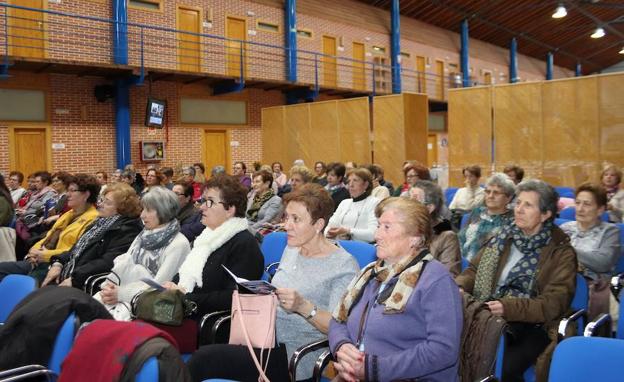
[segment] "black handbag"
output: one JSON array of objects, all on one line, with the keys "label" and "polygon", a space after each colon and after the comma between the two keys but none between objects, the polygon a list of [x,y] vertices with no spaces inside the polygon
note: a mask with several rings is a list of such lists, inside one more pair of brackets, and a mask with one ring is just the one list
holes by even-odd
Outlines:
[{"label": "black handbag", "polygon": [[196,303],[187,299],[181,291],[176,289],[169,289],[162,291],[154,289],[149,289],[134,297],[132,301],[132,313],[135,318],[150,322],[173,326],[181,326],[184,318],[193,314],[197,309]]}]

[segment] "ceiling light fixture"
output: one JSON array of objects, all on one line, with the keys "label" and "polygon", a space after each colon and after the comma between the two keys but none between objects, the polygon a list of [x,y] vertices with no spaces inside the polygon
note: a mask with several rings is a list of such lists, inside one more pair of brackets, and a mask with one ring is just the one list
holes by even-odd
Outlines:
[{"label": "ceiling light fixture", "polygon": [[559,5],[556,9],[555,13],[552,14],[552,18],[558,19],[561,18],[565,17],[567,15],[567,11],[564,5],[563,4],[559,4]]},{"label": "ceiling light fixture", "polygon": [[605,32],[603,28],[602,27],[598,27],[591,36],[591,38],[598,39],[596,38],[601,38],[605,36]]}]

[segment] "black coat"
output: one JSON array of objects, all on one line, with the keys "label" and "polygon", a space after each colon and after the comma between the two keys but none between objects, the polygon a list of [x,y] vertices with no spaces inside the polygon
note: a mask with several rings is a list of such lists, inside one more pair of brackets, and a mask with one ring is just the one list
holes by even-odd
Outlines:
[{"label": "black coat", "polygon": [[[109,272],[113,267],[113,262],[116,257],[126,252],[137,235],[139,234],[143,227],[139,218],[124,217],[122,216],[107,230],[99,236],[92,239],[87,245],[78,259],[71,276],[73,286],[82,289],[87,278],[92,275]],[[51,261],[60,261],[65,267],[69,265],[70,256],[71,250],[58,256],[52,256]]]},{"label": "black coat", "polygon": [[197,302],[199,315],[221,310],[230,310],[233,290],[237,287],[233,280],[221,266],[222,263],[237,276],[251,280],[259,280],[263,273],[264,260],[257,241],[247,229],[235,235],[228,241],[210,255],[203,269],[202,278],[204,283],[201,288],[197,287],[185,296],[191,300]]},{"label": "black coat", "polygon": [[351,198],[350,194],[346,187],[343,187],[339,189],[330,194],[334,202],[334,211],[336,210],[339,205],[343,200]]}]

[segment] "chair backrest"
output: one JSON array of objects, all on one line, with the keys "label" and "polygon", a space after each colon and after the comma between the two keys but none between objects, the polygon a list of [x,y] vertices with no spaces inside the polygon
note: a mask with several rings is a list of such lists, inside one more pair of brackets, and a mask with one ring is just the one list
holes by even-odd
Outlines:
[{"label": "chair backrest", "polygon": [[574,207],[569,207],[562,209],[559,213],[559,218],[569,220],[576,220],[576,211]]},{"label": "chair backrest", "polygon": [[361,269],[377,259],[376,254],[376,248],[371,244],[365,242],[349,240],[339,240],[338,243],[348,252],[355,257]]},{"label": "chair backrest", "polygon": [[12,274],[6,276],[0,283],[0,323],[4,323],[16,305],[29,294],[36,289],[36,281],[31,276]]},{"label": "chair backrest", "polygon": [[58,374],[61,372],[61,365],[65,358],[72,348],[76,332],[76,317],[75,313],[71,313],[66,319],[60,329],[55,341],[51,357],[49,363],[48,368]]},{"label": "chair backrest", "polygon": [[557,218],[555,219],[554,220],[554,224],[558,226],[564,225],[563,224],[574,220],[570,220],[561,218]]},{"label": "chair backrest", "polygon": [[554,188],[557,192],[559,195],[559,197],[563,197],[570,198],[574,199],[575,197],[574,189],[570,187],[554,187]]},{"label": "chair backrest", "polygon": [[588,309],[588,304],[589,292],[587,283],[585,279],[581,274],[577,273],[576,276],[576,288],[574,296],[572,301],[571,306],[575,311],[581,309]]},{"label": "chair backrest", "polygon": [[617,263],[616,264],[614,273],[617,274],[624,273],[624,223],[617,223],[616,226],[617,226],[619,230],[620,246],[620,256]]},{"label": "chair backrest", "polygon": [[150,357],[143,365],[140,371],[136,375],[135,382],[158,382],[159,378],[159,372],[158,361],[156,357]]},{"label": "chair backrest", "polygon": [[447,207],[449,206],[455,195],[458,189],[457,187],[448,187],[444,192],[445,203]]},{"label": "chair backrest", "polygon": [[272,232],[264,237],[263,241],[261,245],[261,249],[264,259],[264,263],[265,267],[271,264],[279,262],[285,249],[287,245],[287,234],[284,232]]},{"label": "chair backrest", "polygon": [[613,381],[622,381],[621,366],[624,362],[624,341],[618,339],[595,337],[587,337],[576,336],[563,340],[556,348],[552,360],[549,376],[549,382]]},{"label": "chair backrest", "polygon": [[461,268],[462,272],[469,267],[470,263],[466,258],[462,257],[461,260]]},{"label": "chair backrest", "polygon": [[[616,335],[615,337],[619,339],[624,339],[624,318],[622,319],[618,319],[616,331]],[[619,317],[624,317],[624,299],[620,297],[619,304]]]}]

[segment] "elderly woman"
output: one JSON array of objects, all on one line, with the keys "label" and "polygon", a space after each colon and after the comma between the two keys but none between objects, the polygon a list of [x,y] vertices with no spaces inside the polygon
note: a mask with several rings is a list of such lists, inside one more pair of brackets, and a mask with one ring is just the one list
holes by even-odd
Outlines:
[{"label": "elderly woman", "polygon": [[399,196],[406,195],[409,190],[414,184],[417,180],[431,180],[430,172],[427,168],[422,165],[410,162],[406,162],[403,168],[405,179],[404,183],[400,186],[397,187],[394,191],[393,196]]},{"label": "elderly woman", "polygon": [[537,360],[536,371],[538,381],[547,381],[549,362],[557,340],[557,324],[569,310],[575,289],[577,265],[576,255],[569,238],[561,229],[553,224],[557,208],[558,195],[552,187],[539,180],[527,180],[517,186],[514,212],[515,222],[501,229],[497,235],[487,243],[462,274],[456,278],[457,284],[465,291],[484,303],[494,316],[502,316],[510,326],[510,333],[507,337],[506,351],[503,364],[503,381],[523,381],[523,372]]},{"label": "elderly woman", "polygon": [[620,187],[622,176],[622,172],[616,165],[608,165],[603,171],[601,175],[601,182],[607,193],[607,209],[609,213],[609,221],[618,223],[623,222],[624,216],[624,191]]},{"label": "elderly woman", "polygon": [[0,227],[5,227],[9,225],[13,219],[14,213],[14,203],[10,193],[9,189],[5,183],[4,176],[0,173]]},{"label": "elderly woman", "polygon": [[442,190],[438,185],[430,181],[418,180],[409,192],[409,197],[414,200],[418,201],[426,207],[430,215],[433,232],[429,248],[433,257],[447,267],[448,270],[455,276],[461,272],[461,255],[459,247],[459,242],[456,234],[452,229],[450,221],[443,218],[440,214],[444,206]]},{"label": "elderly woman", "polygon": [[334,210],[339,206],[342,201],[349,198],[349,193],[345,186],[344,180],[346,169],[343,163],[336,162],[332,162],[327,165],[327,184],[325,188],[330,194],[334,203]]},{"label": "elderly woman", "polygon": [[274,162],[271,167],[272,167],[273,174],[274,180],[278,187],[278,189],[286,185],[288,181],[288,177],[287,176],[283,171],[283,167],[281,163],[279,162]]},{"label": "elderly woman", "polygon": [[576,220],[564,224],[560,227],[570,238],[578,259],[580,271],[589,282],[590,289],[589,312],[590,319],[601,313],[609,313],[609,300],[610,294],[609,281],[620,254],[619,229],[613,224],[601,221],[601,214],[605,211],[607,203],[607,197],[605,189],[601,186],[596,184],[586,183],[577,188],[575,202]]},{"label": "elderly woman", "polygon": [[[288,235],[288,245],[285,249],[278,269],[272,281],[277,290],[280,303],[278,310],[276,324],[277,341],[282,344],[271,352],[266,375],[273,381],[288,381],[288,360],[295,350],[304,344],[324,338],[328,330],[331,312],[337,305],[348,284],[358,271],[358,265],[354,258],[325,238],[321,233],[333,209],[333,203],[328,193],[317,184],[307,184],[285,196],[286,211],[285,228]],[[221,345],[211,345],[200,348],[189,361],[189,366],[193,379],[199,381],[209,378],[225,378],[244,381],[257,380],[259,374],[252,361],[245,346]],[[311,378],[312,368],[318,352],[303,358],[298,369],[297,376],[303,379]]]},{"label": "elderly woman", "polygon": [[205,174],[205,167],[203,163],[199,162],[193,164],[193,168],[195,169],[195,176],[194,181],[201,184],[205,183],[206,179]]},{"label": "elderly woman", "polygon": [[406,198],[388,198],[380,203],[376,210],[380,225],[375,234],[378,260],[365,268],[351,283],[346,294],[333,314],[329,332],[330,349],[337,360],[335,367],[342,380],[350,381],[359,380],[384,381],[401,380],[458,381],[459,352],[462,332],[462,301],[458,290],[446,268],[432,257],[427,248],[431,238],[431,222],[427,208],[421,204]]},{"label": "elderly woman", "polygon": [[101,290],[94,297],[107,306],[113,316],[118,320],[127,320],[131,319],[130,310],[130,304],[133,297],[149,287],[141,279],[148,278],[160,283],[164,283],[173,279],[190,250],[189,242],[179,231],[179,224],[176,218],[179,206],[176,194],[163,187],[155,187],[141,199],[143,210],[140,215],[144,228],[134,240],[126,253],[115,258],[112,270]]},{"label": "elderly woman", "polygon": [[469,166],[463,169],[462,173],[464,177],[464,181],[465,187],[458,189],[449,206],[449,210],[458,210],[462,212],[469,212],[482,205],[485,195],[483,190],[479,185],[479,180],[481,177],[481,168],[477,164],[472,166]]},{"label": "elderly woman", "polygon": [[56,191],[50,185],[52,178],[51,174],[46,171],[41,171],[33,174],[33,185],[34,189],[31,194],[26,205],[20,208],[16,208],[15,212],[17,216],[17,223],[16,230],[19,237],[26,242],[30,237],[29,230],[39,224],[40,220],[44,215],[46,204],[56,196]]},{"label": "elderly woman", "polygon": [[342,201],[331,218],[325,230],[325,234],[328,238],[337,239],[346,239],[373,242],[375,231],[377,227],[377,220],[375,216],[375,208],[380,200],[371,195],[372,187],[372,174],[366,168],[355,168],[348,174],[348,188],[351,198]]},{"label": "elderly woman", "polygon": [[260,170],[254,173],[252,183],[252,190],[248,199],[247,205],[246,216],[249,223],[249,229],[251,233],[255,235],[258,230],[266,223],[270,223],[281,216],[282,209],[280,197],[276,195],[272,187],[273,178],[270,172]]},{"label": "elderly woman", "polygon": [[251,187],[251,178],[246,175],[247,169],[246,165],[243,161],[234,162],[232,176],[233,176],[239,179],[239,182],[249,190]]},{"label": "elderly woman", "polygon": [[322,186],[326,186],[327,184],[327,167],[325,163],[321,161],[317,161],[314,166],[314,170],[316,175],[313,180],[313,182],[314,182],[321,185]]},{"label": "elderly woman", "polygon": [[47,231],[61,215],[69,210],[69,206],[67,206],[67,200],[68,196],[67,192],[70,182],[74,179],[71,174],[63,171],[55,173],[52,177],[51,188],[56,192],[55,196],[48,201],[44,207],[44,215],[41,219],[38,225],[30,229],[31,234],[39,233],[43,233]]},{"label": "elderly woman", "polygon": [[515,185],[511,179],[505,174],[501,173],[495,173],[486,180],[485,197],[485,205],[475,208],[471,213],[468,222],[460,231],[458,235],[462,256],[468,260],[472,260],[480,249],[505,226],[511,223],[513,216],[513,211],[509,209],[509,204],[514,197],[515,189]]},{"label": "elderly woman", "polygon": [[383,200],[390,196],[390,192],[388,188],[380,183],[381,180],[383,180],[383,170],[380,165],[373,164],[369,164],[369,165],[362,166],[366,168],[371,172],[373,179],[373,188],[371,194],[373,196],[380,200]]},{"label": "elderly woman", "polygon": [[[97,217],[97,211],[94,205],[99,194],[100,187],[95,177],[85,174],[78,174],[69,182],[67,204],[70,210],[61,216],[43,238],[34,244],[28,252],[24,261],[0,263],[0,281],[8,274],[27,274],[39,266],[38,272],[45,270],[52,256],[61,254],[71,249],[80,237]],[[44,272],[41,276],[45,276]]]},{"label": "elderly woman", "polygon": [[203,196],[204,202],[201,207],[203,224],[206,228],[195,240],[192,250],[180,268],[179,273],[174,282],[165,284],[166,287],[179,289],[185,293],[187,298],[197,303],[199,315],[221,310],[229,310],[231,306],[232,292],[237,287],[231,277],[222,269],[223,264],[237,276],[251,280],[259,279],[263,271],[263,258],[256,240],[248,230],[248,223],[245,217],[247,190],[237,177],[223,175],[213,178],[206,182]]},{"label": "elderly woman", "polygon": [[140,201],[133,188],[123,183],[115,183],[107,186],[98,205],[98,216],[89,228],[69,251],[51,257],[49,270],[42,286],[52,283],[60,284],[62,286],[71,286],[82,289],[86,280],[89,276],[108,272],[112,269],[114,258],[126,252],[135,238],[141,230],[141,223],[139,217],[141,210]]},{"label": "elderly woman", "polygon": [[24,178],[23,172],[15,171],[11,171],[7,180],[6,178],[6,185],[10,191],[12,199],[14,205],[17,205],[18,201],[26,194],[26,189],[23,188],[22,185]]}]

